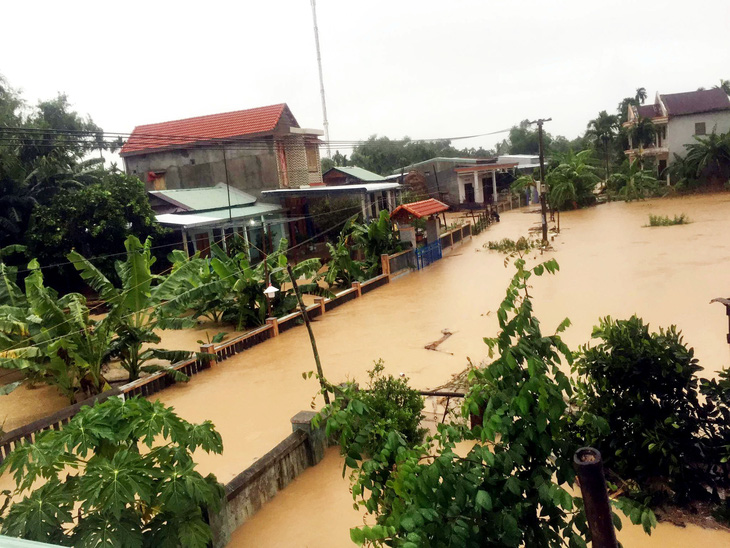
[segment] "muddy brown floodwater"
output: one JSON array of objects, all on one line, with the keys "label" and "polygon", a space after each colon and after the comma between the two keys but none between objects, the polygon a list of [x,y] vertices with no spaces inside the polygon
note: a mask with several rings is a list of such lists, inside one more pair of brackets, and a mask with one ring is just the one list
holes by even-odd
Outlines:
[{"label": "muddy brown floodwater", "polygon": [[[563,337],[572,349],[589,341],[592,327],[600,316],[626,317],[635,312],[656,327],[677,323],[709,376],[730,363],[730,348],[726,341],[727,319],[723,306],[708,303],[713,297],[730,296],[730,193],[696,197],[609,204],[561,215],[562,233],[555,239],[553,256],[560,263],[560,273],[535,280],[533,292],[536,313],[546,331],[552,330],[567,316],[573,323]],[[465,368],[468,357],[476,363],[487,357],[482,338],[497,333],[495,311],[504,294],[513,267],[504,268],[503,256],[481,249],[485,242],[506,237],[517,238],[539,222],[539,217],[525,208],[502,214],[502,222],[446,254],[443,259],[423,271],[410,273],[317,319],[313,324],[325,374],[334,383],[353,378],[363,380],[374,360],[384,359],[387,372],[410,376],[412,386],[421,389],[437,387]],[[195,455],[202,473],[214,472],[221,482],[227,482],[291,433],[289,418],[309,406],[318,387],[314,379],[303,380],[301,373],[315,369],[306,330],[297,327],[195,376],[190,383],[176,385],[155,396],[192,422],[211,419],[223,436],[224,455]],[[362,522],[361,515],[354,511],[336,452],[330,451],[325,462],[307,471],[237,531],[230,546],[348,546],[349,528]],[[683,546],[703,542],[713,545],[730,545],[730,534],[690,527],[682,529],[662,523],[652,537],[643,537],[635,526],[621,536],[625,546]],[[688,225],[646,228],[649,213],[662,215],[687,214],[693,222]],[[441,338],[444,328],[453,334],[432,351],[423,347]]]}]

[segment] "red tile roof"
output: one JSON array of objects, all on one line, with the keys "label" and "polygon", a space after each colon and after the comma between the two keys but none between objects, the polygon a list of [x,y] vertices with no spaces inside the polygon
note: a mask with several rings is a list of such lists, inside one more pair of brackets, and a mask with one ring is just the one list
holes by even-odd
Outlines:
[{"label": "red tile roof", "polygon": [[138,154],[161,148],[173,148],[211,140],[271,133],[277,125],[284,112],[289,113],[295,127],[299,127],[285,103],[274,105],[232,112],[209,115],[173,121],[137,126],[121,150],[121,156]]},{"label": "red tile roof", "polygon": [[445,204],[435,199],[429,199],[401,205],[394,209],[391,215],[391,219],[395,219],[399,218],[405,220],[410,216],[421,218],[446,211],[450,208]]},{"label": "red tile roof", "polygon": [[684,115],[715,111],[730,110],[730,99],[723,89],[719,88],[672,94],[661,94],[660,97],[667,109],[670,116]]}]

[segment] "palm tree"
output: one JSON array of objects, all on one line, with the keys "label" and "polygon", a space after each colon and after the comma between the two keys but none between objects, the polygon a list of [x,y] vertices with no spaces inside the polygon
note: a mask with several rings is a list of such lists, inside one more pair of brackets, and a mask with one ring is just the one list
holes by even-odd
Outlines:
[{"label": "palm tree", "polygon": [[640,87],[636,89],[636,92],[635,97],[637,108],[639,104],[644,104],[647,97],[647,93],[645,88],[644,87]]},{"label": "palm tree", "polygon": [[627,201],[631,201],[637,199],[642,199],[658,190],[658,181],[652,172],[643,169],[639,161],[635,159],[624,172],[613,174],[610,183],[611,188],[618,196]]},{"label": "palm tree", "polygon": [[588,123],[586,135],[592,138],[596,147],[602,146],[604,155],[605,169],[605,178],[608,179],[609,175],[609,146],[615,138],[619,125],[617,116],[609,114],[604,110],[599,113],[597,118],[592,120]]},{"label": "palm tree", "polygon": [[592,150],[585,150],[577,153],[569,152],[560,159],[559,165],[548,173],[546,180],[549,191],[549,198],[551,206],[559,210],[569,205],[575,208],[593,203],[595,198],[593,192],[600,179],[596,174],[596,168],[589,163],[592,154]]},{"label": "palm tree", "polygon": [[697,142],[685,145],[687,152],[685,159],[686,166],[697,180],[701,177],[716,178],[727,180],[730,170],[730,132],[723,134],[717,134],[714,129],[712,133],[705,137],[695,137]]},{"label": "palm tree", "polygon": [[730,95],[730,80],[721,79],[720,81],[720,85],[713,86],[713,89],[717,89],[719,88],[724,90],[726,94]]},{"label": "palm tree", "polygon": [[641,117],[630,129],[629,133],[634,147],[639,149],[638,159],[643,167],[642,150],[645,147],[650,146],[654,143],[655,135],[655,127],[650,119]]}]

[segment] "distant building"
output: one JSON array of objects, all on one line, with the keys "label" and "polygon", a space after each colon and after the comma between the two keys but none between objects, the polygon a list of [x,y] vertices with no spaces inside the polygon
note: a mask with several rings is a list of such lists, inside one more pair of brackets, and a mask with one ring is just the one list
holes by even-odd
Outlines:
[{"label": "distant building", "polygon": [[500,191],[507,189],[514,178],[513,173],[520,162],[512,160],[502,161],[502,157],[494,158],[458,158],[439,157],[406,166],[397,171],[407,173],[417,171],[425,177],[429,197],[437,199],[455,208],[479,208],[498,201]]},{"label": "distant building", "polygon": [[322,177],[324,184],[329,186],[338,185],[358,184],[371,183],[387,182],[386,178],[373,172],[364,169],[356,166],[351,166],[347,167],[333,167],[326,172]]},{"label": "distant building", "polygon": [[664,172],[665,168],[672,163],[675,154],[683,158],[687,152],[684,145],[696,142],[695,137],[700,137],[716,131],[718,134],[730,131],[730,97],[720,88],[681,93],[669,94],[657,93],[653,104],[636,106],[630,105],[628,109],[628,119],[623,127],[630,128],[636,125],[641,118],[651,119],[655,129],[653,143],[646,147],[640,147],[630,138],[626,154],[632,159],[640,155],[644,158],[649,157],[655,160],[658,173]]},{"label": "distant building", "polygon": [[120,151],[127,174],[135,175],[145,181],[148,190],[162,190],[210,187],[223,182],[258,197],[262,190],[293,187],[322,183],[318,138],[323,131],[301,128],[286,104],[270,106],[159,123],[137,126]]}]

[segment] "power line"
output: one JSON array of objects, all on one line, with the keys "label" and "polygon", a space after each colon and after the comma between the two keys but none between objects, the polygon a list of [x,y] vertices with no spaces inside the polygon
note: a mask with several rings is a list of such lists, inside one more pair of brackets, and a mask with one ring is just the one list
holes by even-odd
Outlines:
[{"label": "power line", "polygon": [[[294,218],[275,219],[271,219],[264,223],[265,225],[282,224],[289,224],[304,219],[312,219],[345,211],[361,210],[361,205],[357,205],[330,211],[324,212],[318,214],[300,215]],[[85,261],[92,262],[108,258],[127,255],[127,251],[100,255],[89,257],[84,257]],[[72,261],[68,261],[40,266],[39,270],[45,270],[68,265],[73,265],[80,261]],[[151,250],[159,249],[168,247],[183,246],[182,242],[172,242],[172,243],[156,245],[149,248]],[[16,274],[23,274],[34,270],[26,268],[16,270]],[[241,225],[252,226],[256,228],[263,225],[256,224],[250,225],[242,220]],[[219,226],[221,227],[212,227],[212,230],[224,230],[231,227]],[[219,241],[223,242],[228,237],[237,235],[234,230],[234,234],[228,234]],[[262,251],[251,243],[251,246],[260,251]]]},{"label": "power line", "polygon": [[[284,251],[271,253],[267,255],[257,247],[251,244],[250,245],[265,255],[267,259],[283,254],[285,255],[290,251],[308,243],[333,230],[346,223],[350,219],[347,219],[342,222],[337,224],[305,241],[288,248]],[[23,347],[17,345],[32,340],[32,336],[29,336],[1,352],[6,355],[15,350],[38,347],[38,345],[34,344]],[[161,308],[170,303],[170,300],[157,305],[152,305],[140,311],[136,311],[123,316],[119,319],[125,319],[139,313],[145,313],[154,308]],[[73,335],[83,333],[88,329],[81,329],[44,341],[46,344],[61,340]],[[220,278],[221,281],[242,273],[245,269],[237,269],[227,276]],[[121,292],[120,296],[124,295],[136,288],[147,283],[146,281]],[[48,331],[69,323],[73,319],[69,319],[43,331]],[[90,314],[94,310],[101,307],[105,303],[102,303],[89,309]],[[197,257],[193,256],[188,258],[185,262],[189,262]],[[163,271],[163,274],[174,267],[174,265]],[[233,235],[226,235],[222,240]]]}]

